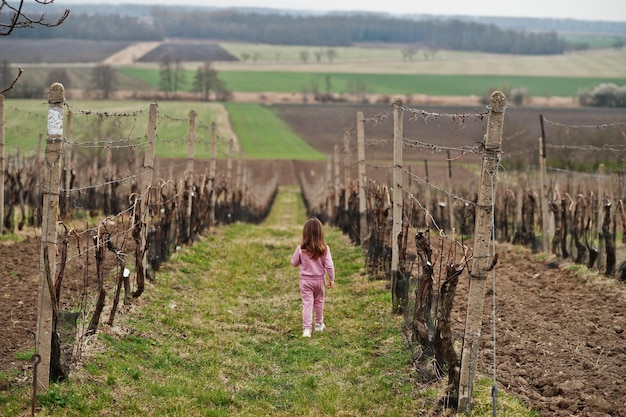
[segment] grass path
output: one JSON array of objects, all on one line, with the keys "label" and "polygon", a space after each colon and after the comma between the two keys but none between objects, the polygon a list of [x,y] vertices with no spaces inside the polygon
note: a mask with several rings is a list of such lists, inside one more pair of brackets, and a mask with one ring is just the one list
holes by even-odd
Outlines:
[{"label": "grass path", "polygon": [[[269,218],[262,225],[236,224],[220,228],[180,251],[160,270],[155,283],[149,283],[143,296],[119,315],[114,326],[101,325],[98,334],[85,344],[81,367],[71,371],[69,381],[52,385],[48,391],[38,396],[38,416],[415,416],[456,415],[450,410],[443,415],[436,403],[446,381],[428,387],[415,380],[411,356],[400,332],[402,318],[390,314],[391,298],[384,281],[370,281],[365,275],[362,248],[353,246],[337,229],[324,229],[336,266],[336,286],[328,291],[325,315],[327,330],[308,339],[301,338],[301,304],[298,286],[298,271],[290,265],[289,259],[300,238],[301,226],[306,219],[302,200],[297,188],[280,189]],[[26,381],[21,385],[0,393],[0,416],[23,416],[30,410],[31,389]],[[490,416],[489,379],[481,379],[476,386],[472,416]],[[506,406],[498,414],[504,417],[529,415],[518,406]]]}]

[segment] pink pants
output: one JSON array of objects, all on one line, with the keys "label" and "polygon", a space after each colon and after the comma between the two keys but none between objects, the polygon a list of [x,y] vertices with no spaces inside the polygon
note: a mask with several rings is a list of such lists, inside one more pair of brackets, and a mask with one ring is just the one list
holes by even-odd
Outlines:
[{"label": "pink pants", "polygon": [[303,329],[312,329],[312,313],[314,312],[316,323],[323,323],[324,299],[324,294],[325,279],[300,279],[300,289],[302,301],[302,321]]}]

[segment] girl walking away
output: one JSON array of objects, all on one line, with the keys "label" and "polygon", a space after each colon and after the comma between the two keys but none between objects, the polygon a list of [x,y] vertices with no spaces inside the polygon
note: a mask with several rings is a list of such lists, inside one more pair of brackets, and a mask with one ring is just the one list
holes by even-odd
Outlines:
[{"label": "girl walking away", "polygon": [[302,301],[302,315],[303,337],[311,337],[313,312],[315,319],[315,331],[323,331],[325,327],[324,322],[324,290],[327,274],[329,279],[328,287],[332,288],[334,284],[334,266],[330,250],[325,242],[321,220],[315,218],[311,218],[304,223],[301,243],[296,247],[291,260],[292,265],[300,268],[300,289]]}]

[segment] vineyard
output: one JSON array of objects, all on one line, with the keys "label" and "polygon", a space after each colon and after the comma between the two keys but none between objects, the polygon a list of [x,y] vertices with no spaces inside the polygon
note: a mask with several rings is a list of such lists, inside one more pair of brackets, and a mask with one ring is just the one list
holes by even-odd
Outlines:
[{"label": "vineyard", "polygon": [[[442,113],[409,108],[396,103],[393,110],[366,119],[359,111],[354,128],[345,130],[343,147],[336,145],[325,181],[317,181],[302,175],[301,184],[306,205],[312,213],[331,222],[367,250],[366,265],[369,276],[390,279],[394,310],[405,315],[404,334],[410,344],[415,344],[416,366],[422,379],[433,380],[447,370],[449,386],[445,402],[462,404],[464,372],[473,372],[463,368],[457,343],[463,343],[463,361],[478,344],[467,335],[480,333],[480,323],[473,329],[472,307],[482,315],[486,279],[493,273],[493,299],[492,326],[500,308],[508,309],[495,298],[501,251],[491,241],[528,247],[531,252],[550,254],[554,257],[548,267],[595,270],[617,284],[616,303],[621,305],[624,252],[618,238],[626,228],[622,199],[623,121],[599,124],[569,124],[541,117],[537,119],[541,140],[536,143],[518,144],[506,153],[484,142],[477,144],[469,139],[490,134],[484,122],[493,115],[493,100],[489,113]],[[579,409],[589,413],[599,405],[593,394],[570,400],[571,387],[579,387],[580,374],[555,382],[544,373],[539,391],[556,398],[554,403],[529,389],[527,380],[520,389],[520,395],[541,403],[540,409],[553,415],[569,415]],[[617,309],[608,313],[609,326],[601,334],[606,345],[594,338],[586,342],[591,357],[605,348],[619,358],[613,365],[619,368],[624,353],[619,347],[623,332],[624,317]],[[452,317],[459,302],[455,297],[459,278],[464,271],[470,274],[470,288],[461,294],[467,295],[465,330],[459,329]],[[460,169],[462,180],[453,178],[452,167],[462,163],[470,167],[479,158],[490,168],[478,177]],[[569,294],[556,299],[548,320],[554,320],[558,309],[585,309],[571,305],[580,301],[580,295]],[[455,144],[423,140],[429,123],[455,137]],[[623,406],[626,396],[619,382],[611,388],[616,402],[598,408],[614,413]],[[374,132],[384,124],[394,137],[376,137],[365,134],[371,126]],[[569,349],[561,349],[566,362],[574,361],[586,370],[588,359],[573,358]],[[388,157],[373,161],[366,156],[373,147],[378,156],[385,147]],[[439,161],[439,176],[429,177],[429,162]],[[403,113],[420,127],[405,131]],[[505,171],[504,164],[527,168],[517,173]],[[509,135],[509,139],[529,135],[525,128]],[[544,274],[536,269],[532,275],[520,273],[533,281]],[[494,326],[491,358],[496,355],[496,330]],[[515,372],[507,367],[506,377],[511,387]],[[415,169],[415,159],[424,162],[422,174]],[[532,308],[523,314],[538,310],[539,306],[534,298]],[[482,287],[472,292],[473,282],[483,282]],[[540,163],[534,171],[528,169],[533,160]],[[528,352],[518,347],[519,355],[525,359]],[[552,155],[550,170],[546,163],[546,155]],[[569,284],[562,283],[555,291],[560,292]],[[576,157],[576,152],[586,152],[582,160]],[[441,166],[447,167],[447,175],[441,175]],[[582,166],[591,172],[573,171]],[[393,164],[383,162],[392,154]],[[558,328],[570,329],[565,321]],[[609,294],[598,294],[600,299],[608,298]]]},{"label": "vineyard", "polygon": [[[155,102],[143,109],[116,113],[75,108],[63,100],[51,101],[50,107],[67,105],[71,116],[34,158],[14,154],[5,159],[3,227],[16,233],[39,229],[38,235],[2,247],[3,276],[16,279],[4,285],[2,314],[16,323],[38,323],[47,296],[59,349],[52,352],[51,377],[65,379],[72,359],[102,325],[113,325],[118,309],[137,300],[171,254],[213,229],[236,222],[261,222],[267,215],[281,184],[299,183],[308,215],[315,215],[341,231],[364,250],[366,271],[371,280],[388,280],[393,299],[390,309],[404,316],[403,336],[409,345],[421,384],[448,377],[449,386],[441,403],[456,409],[464,379],[459,344],[473,351],[477,369],[545,415],[621,415],[626,399],[623,387],[624,340],[623,289],[620,264],[624,257],[622,230],[626,230],[622,177],[624,123],[617,113],[603,113],[604,121],[585,122],[576,113],[567,120],[557,115],[528,119],[513,118],[505,106],[459,112],[415,109],[398,102],[368,116],[347,106],[340,110],[309,107],[298,113],[293,106],[278,106],[276,111],[310,136],[309,145],[330,157],[324,162],[273,161],[249,161],[237,156],[236,143],[220,134],[214,125],[191,117],[182,119],[160,112]],[[2,369],[12,368],[15,354],[32,347],[33,326],[12,326],[2,347]],[[490,283],[479,293],[494,298],[479,309],[478,332],[484,334],[466,347],[472,282]],[[186,159],[154,158],[155,142],[188,149]],[[188,136],[183,139],[159,135],[161,122],[188,125]],[[81,120],[93,125],[95,140],[73,140],[71,126]],[[486,146],[483,141],[494,128],[488,120],[501,115],[500,145]],[[39,317],[15,293],[40,295]],[[339,126],[344,120],[330,121],[344,110],[354,117],[333,133],[327,126]],[[591,285],[574,274],[584,269],[596,277]],[[482,246],[474,240],[478,223],[484,226]],[[318,123],[311,115],[325,110],[326,124]],[[17,278],[41,277],[28,288]],[[209,160],[198,160],[193,156],[204,146]],[[551,263],[543,265],[533,253],[541,253]],[[114,287],[105,287],[106,277],[114,277]],[[59,218],[49,217],[57,205]],[[471,393],[473,374],[466,381]],[[481,173],[481,163],[492,167]],[[544,148],[535,140],[542,136]]]}]

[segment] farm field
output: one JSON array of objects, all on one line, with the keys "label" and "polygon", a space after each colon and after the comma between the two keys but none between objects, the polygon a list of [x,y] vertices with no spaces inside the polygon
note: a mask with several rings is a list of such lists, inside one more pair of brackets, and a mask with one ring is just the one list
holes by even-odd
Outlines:
[{"label": "farm field", "polygon": [[[319,92],[328,92],[338,94],[376,94],[397,95],[420,94],[435,96],[479,96],[486,93],[489,89],[498,89],[503,87],[514,88],[521,87],[526,88],[531,96],[540,97],[556,96],[561,97],[575,97],[580,89],[592,90],[597,85],[603,83],[624,84],[626,78],[540,76],[452,74],[414,74],[337,72],[333,66],[325,68],[327,72],[283,71],[260,71],[250,68],[233,71],[225,70],[219,71],[219,77],[225,84],[227,88],[235,92],[244,92],[261,93],[265,92],[290,93],[312,92],[314,88]],[[159,84],[159,73],[157,69],[145,69],[121,68],[122,73],[130,77],[135,77],[157,89]],[[191,91],[194,71],[187,70],[186,75],[187,82],[180,90]],[[357,83],[362,87],[355,87]]]},{"label": "farm field", "polygon": [[[590,89],[601,83],[614,83],[620,85],[626,84],[626,50],[598,49],[581,53],[552,56],[525,56],[443,51],[438,51],[427,59],[418,53],[414,60],[402,60],[402,45],[387,47],[361,45],[347,48],[336,48],[337,56],[330,63],[319,48],[222,43],[222,52],[240,58],[240,62],[225,62],[207,52],[206,60],[210,61],[230,90],[235,92],[276,93],[301,94],[304,89],[343,94],[353,92],[355,83],[364,86],[367,94],[396,94],[460,96],[467,95],[481,96],[490,88],[526,88],[533,97],[574,97],[580,89]],[[89,42],[82,45],[76,41],[65,49],[75,54],[83,50],[85,59],[78,60],[71,54],[38,45],[36,60],[21,58],[21,51],[30,50],[26,40],[19,40],[21,44],[5,41],[0,43],[0,54],[12,58],[10,63],[24,67],[23,79],[40,84],[50,69],[62,66],[70,75],[72,86],[82,98],[94,93],[91,89],[89,72],[94,62],[104,62],[119,69],[118,90],[121,97],[129,98],[128,91],[145,92],[159,90],[159,59],[151,63],[138,62],[145,55],[159,46],[141,42],[134,45],[112,45],[107,48],[91,48]],[[194,48],[216,48],[216,43],[178,40],[171,43],[163,43],[179,51],[182,68],[186,74],[186,82],[180,93],[190,91],[196,69],[204,63],[197,61]],[[312,56],[304,63],[299,57],[304,50]],[[321,55],[319,62],[313,58],[316,53]],[[243,60],[244,55],[255,59]]]},{"label": "farm field", "polygon": [[[228,142],[231,138],[238,144],[238,138],[231,129],[229,116],[223,104],[194,101],[163,101],[158,103],[159,112],[157,145],[156,150],[157,156],[173,158],[187,158],[186,142],[189,124],[188,120],[192,109],[196,114],[198,143],[194,151],[198,158],[210,158],[210,124],[215,121],[218,138],[217,151],[222,159],[228,153]],[[72,113],[72,140],[79,142],[89,141],[95,138],[110,135],[111,139],[126,142],[133,142],[146,135],[149,101],[131,100],[122,102],[113,100],[68,100],[66,109]],[[18,149],[26,156],[36,153],[38,144],[38,134],[46,134],[47,105],[40,100],[18,100],[6,99],[5,104],[5,117],[6,151],[8,155],[15,154]]]}]

